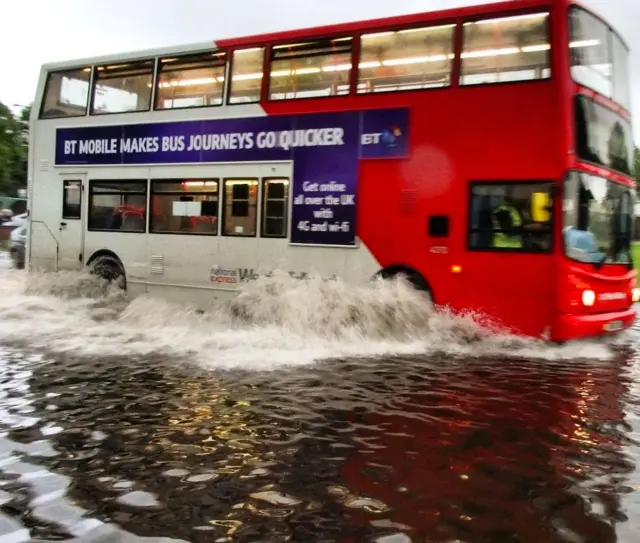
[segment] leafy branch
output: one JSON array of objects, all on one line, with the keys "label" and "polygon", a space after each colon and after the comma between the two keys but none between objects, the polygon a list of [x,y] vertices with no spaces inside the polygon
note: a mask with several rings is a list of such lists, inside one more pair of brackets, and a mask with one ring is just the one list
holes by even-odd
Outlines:
[{"label": "leafy branch", "polygon": [[0,194],[16,197],[18,189],[26,187],[27,180],[28,140],[30,106],[22,109],[17,116],[4,104],[0,102]]}]

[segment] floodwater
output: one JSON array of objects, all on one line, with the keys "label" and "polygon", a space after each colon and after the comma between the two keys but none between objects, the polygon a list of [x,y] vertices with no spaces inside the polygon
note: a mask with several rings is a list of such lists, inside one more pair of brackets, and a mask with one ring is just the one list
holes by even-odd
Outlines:
[{"label": "floodwater", "polygon": [[635,543],[640,540],[640,453],[639,360],[634,347],[640,331],[631,331],[611,343],[592,342],[556,347],[483,331],[468,318],[429,314],[416,294],[400,285],[347,287],[338,282],[297,282],[278,277],[251,284],[237,305],[202,315],[155,300],[129,300],[78,274],[35,275],[4,269],[0,277],[0,543],[31,541],[352,542],[541,543]]}]

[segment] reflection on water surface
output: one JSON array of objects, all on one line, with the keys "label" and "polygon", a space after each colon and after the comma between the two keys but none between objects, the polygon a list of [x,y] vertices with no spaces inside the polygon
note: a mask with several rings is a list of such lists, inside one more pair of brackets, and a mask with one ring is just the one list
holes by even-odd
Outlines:
[{"label": "reflection on water surface", "polygon": [[632,525],[638,521],[636,490],[638,392],[633,381],[636,370],[631,352],[607,361],[548,362],[511,359],[469,360],[415,357],[368,360],[336,360],[303,368],[264,373],[232,371],[215,373],[161,359],[119,358],[96,360],[42,359],[7,350],[3,355],[2,422],[6,432],[1,444],[0,470],[4,517],[13,528],[30,530],[31,536],[53,539],[100,536],[109,522],[134,535],[198,541],[381,541],[387,541],[487,542],[634,541]]}]

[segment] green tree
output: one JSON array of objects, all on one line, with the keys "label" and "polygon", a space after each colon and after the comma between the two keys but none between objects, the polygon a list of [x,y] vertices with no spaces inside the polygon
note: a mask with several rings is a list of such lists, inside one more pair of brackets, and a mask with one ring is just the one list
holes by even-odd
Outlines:
[{"label": "green tree", "polygon": [[19,169],[19,180],[22,186],[17,188],[26,188],[28,177],[28,160],[29,138],[29,124],[31,112],[31,104],[30,106],[23,107],[17,117],[17,120],[20,125],[20,134],[22,151]]},{"label": "green tree", "polygon": [[29,113],[25,107],[17,117],[6,105],[0,103],[0,194],[15,196],[18,189],[26,187],[27,179],[28,133],[28,120],[25,124],[24,120]]}]

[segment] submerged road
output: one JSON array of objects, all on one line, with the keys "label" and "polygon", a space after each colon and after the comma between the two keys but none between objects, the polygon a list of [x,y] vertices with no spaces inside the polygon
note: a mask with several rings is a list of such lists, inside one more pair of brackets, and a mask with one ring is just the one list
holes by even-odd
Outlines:
[{"label": "submerged road", "polygon": [[[640,331],[633,331],[619,347],[590,343],[561,350],[504,341],[484,350],[485,339],[464,351],[466,323],[457,327],[446,321],[431,322],[420,343],[414,337],[365,337],[363,330],[334,339],[331,349],[310,331],[306,338],[261,326],[197,328],[204,323],[170,321],[164,305],[119,306],[114,320],[91,319],[105,305],[50,288],[25,289],[16,271],[4,271],[0,313],[0,541],[136,541],[341,542],[554,543],[559,542],[636,543],[640,538],[639,458],[640,418],[639,359],[634,347]],[[183,357],[159,342],[161,331],[183,346]]]}]

